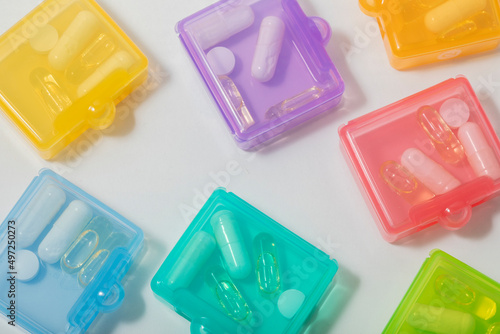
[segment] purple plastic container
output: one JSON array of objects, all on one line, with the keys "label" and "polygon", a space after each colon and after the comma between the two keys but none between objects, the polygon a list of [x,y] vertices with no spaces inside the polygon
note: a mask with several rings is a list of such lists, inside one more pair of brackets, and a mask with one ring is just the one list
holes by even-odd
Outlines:
[{"label": "purple plastic container", "polygon": [[337,105],[344,91],[344,84],[336,68],[324,48],[331,36],[331,30],[327,22],[317,17],[307,17],[296,0],[222,0],[184,19],[177,24],[176,30],[215,99],[239,147],[243,149],[251,149]]}]

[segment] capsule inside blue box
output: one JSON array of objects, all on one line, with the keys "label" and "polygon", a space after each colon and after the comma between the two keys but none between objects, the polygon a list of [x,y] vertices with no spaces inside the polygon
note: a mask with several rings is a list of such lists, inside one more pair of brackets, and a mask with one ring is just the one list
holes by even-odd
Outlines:
[{"label": "capsule inside blue box", "polygon": [[57,174],[49,170],[42,170],[39,176],[34,179],[0,227],[0,268],[11,281],[0,279],[0,291],[6,291],[0,295],[0,312],[9,318],[13,325],[22,327],[31,333],[84,333],[100,312],[112,312],[120,306],[124,298],[124,292],[121,282],[136,255],[142,247],[143,239],[142,231],[123,217]]},{"label": "capsule inside blue box", "polygon": [[329,286],[338,269],[337,263],[326,254],[305,241],[235,195],[220,187],[213,193],[162,265],[151,282],[152,290],[164,301],[173,306],[176,312],[191,321],[191,333],[298,333]]}]

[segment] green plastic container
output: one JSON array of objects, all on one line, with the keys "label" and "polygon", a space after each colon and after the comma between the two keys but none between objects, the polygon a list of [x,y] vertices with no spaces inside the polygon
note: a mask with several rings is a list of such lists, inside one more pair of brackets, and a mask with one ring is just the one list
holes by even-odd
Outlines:
[{"label": "green plastic container", "polygon": [[497,305],[500,301],[500,285],[486,276],[442,251],[438,249],[431,251],[430,256],[424,263],[411,286],[386,327],[382,334],[414,334],[418,333],[459,334],[495,334],[500,333],[500,315],[497,311]]}]

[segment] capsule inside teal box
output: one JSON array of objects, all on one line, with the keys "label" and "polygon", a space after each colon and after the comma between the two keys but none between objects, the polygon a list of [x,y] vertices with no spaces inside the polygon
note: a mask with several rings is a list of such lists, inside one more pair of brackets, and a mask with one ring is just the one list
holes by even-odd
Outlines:
[{"label": "capsule inside teal box", "polygon": [[164,301],[173,306],[174,310],[191,322],[191,333],[298,333],[329,286],[338,269],[337,262],[320,250],[296,235],[235,195],[220,187],[210,197],[164,262],[151,282],[152,290]]}]

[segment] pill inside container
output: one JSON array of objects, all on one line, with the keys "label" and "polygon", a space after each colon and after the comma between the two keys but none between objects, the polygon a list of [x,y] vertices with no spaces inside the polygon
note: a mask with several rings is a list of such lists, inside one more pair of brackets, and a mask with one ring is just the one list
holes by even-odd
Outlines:
[{"label": "pill inside container", "polygon": [[[250,328],[255,334],[299,332],[310,314],[320,301],[337,270],[336,262],[323,252],[294,234],[235,195],[219,188],[212,195],[175,246],[151,281],[151,288],[162,300],[173,306],[174,310],[191,322],[191,328],[198,332],[224,333],[237,333],[239,328]],[[260,321],[263,304],[268,311],[264,320]]]},{"label": "pill inside container", "polygon": [[322,113],[333,108],[339,103],[344,90],[343,81],[325,49],[331,30],[327,22],[317,17],[313,18],[307,17],[296,0],[245,0],[236,2],[228,0],[222,0],[215,6],[209,7],[198,12],[179,22],[176,29],[183,43],[211,92],[239,147],[245,149],[252,149]]}]

